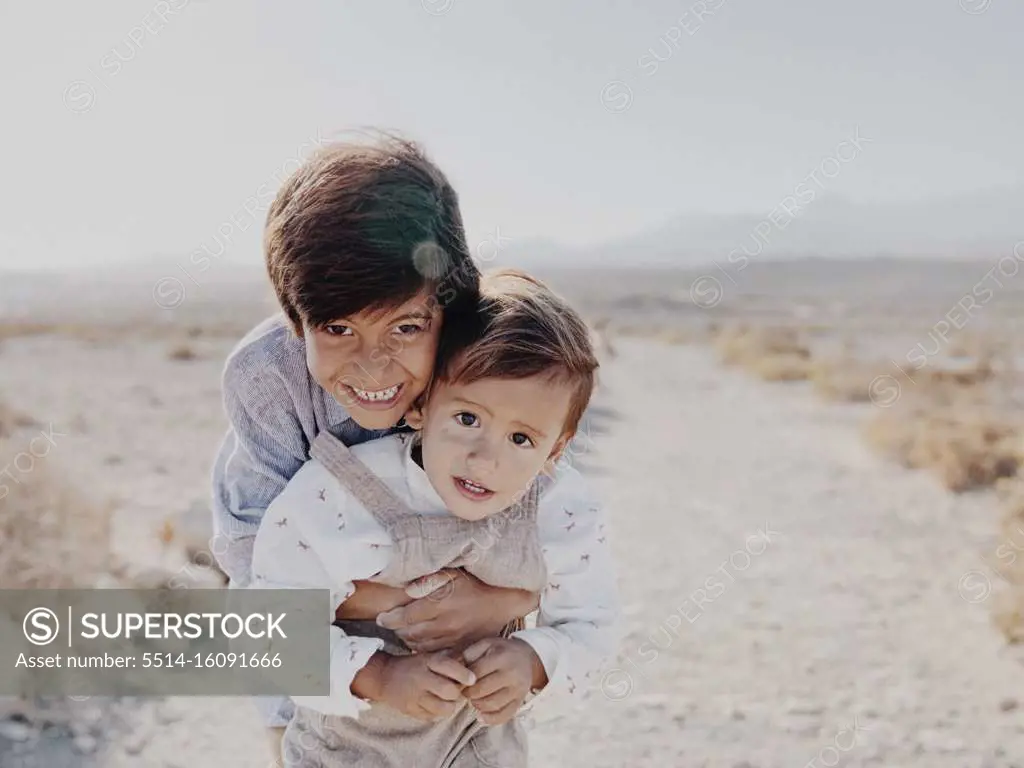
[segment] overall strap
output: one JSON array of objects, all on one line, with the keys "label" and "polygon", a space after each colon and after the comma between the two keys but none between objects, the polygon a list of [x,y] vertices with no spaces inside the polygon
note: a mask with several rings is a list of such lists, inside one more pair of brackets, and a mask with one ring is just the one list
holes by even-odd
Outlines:
[{"label": "overall strap", "polygon": [[321,431],[311,446],[310,455],[326,467],[353,496],[385,527],[402,517],[412,514],[407,506],[379,477],[372,472],[337,438],[327,431]]},{"label": "overall strap", "polygon": [[541,478],[536,478],[531,485],[519,500],[517,514],[523,519],[530,521],[536,521],[541,491]]}]

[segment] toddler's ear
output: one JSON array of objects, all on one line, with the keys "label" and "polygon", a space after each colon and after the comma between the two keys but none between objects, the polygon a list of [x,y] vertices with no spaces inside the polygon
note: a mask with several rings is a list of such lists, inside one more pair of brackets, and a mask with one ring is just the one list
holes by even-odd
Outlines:
[{"label": "toddler's ear", "polygon": [[556,441],[548,458],[543,469],[549,474],[554,474],[555,464],[561,457],[565,449],[573,437],[564,435]]}]

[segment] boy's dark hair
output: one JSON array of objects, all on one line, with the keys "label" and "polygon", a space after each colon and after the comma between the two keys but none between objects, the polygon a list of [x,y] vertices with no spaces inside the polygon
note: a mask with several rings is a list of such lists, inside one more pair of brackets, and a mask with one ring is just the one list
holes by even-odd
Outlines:
[{"label": "boy's dark hair", "polygon": [[435,375],[437,381],[466,384],[488,378],[520,379],[538,375],[546,375],[572,386],[573,392],[563,434],[573,436],[594,392],[599,364],[587,325],[576,311],[561,297],[539,280],[519,270],[504,269],[485,274],[480,282],[481,300],[473,322],[466,322],[445,336],[440,345]]},{"label": "boy's dark hair", "polygon": [[373,144],[333,143],[318,150],[282,186],[268,212],[264,234],[266,266],[280,304],[296,333],[301,335],[304,323],[315,328],[363,311],[386,310],[403,304],[425,288],[432,292],[430,301],[441,307],[447,320],[475,308],[478,298],[479,271],[470,256],[455,190],[417,144],[388,135]]}]

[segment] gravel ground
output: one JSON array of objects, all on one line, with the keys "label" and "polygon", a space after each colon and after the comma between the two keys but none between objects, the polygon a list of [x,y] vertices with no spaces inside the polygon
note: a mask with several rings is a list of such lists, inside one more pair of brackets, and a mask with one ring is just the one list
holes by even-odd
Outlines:
[{"label": "gravel ground", "polygon": [[[617,342],[619,354],[603,371],[605,387],[589,439],[579,440],[580,465],[590,471],[613,516],[627,634],[618,663],[577,711],[552,711],[532,728],[532,765],[555,768],[614,766],[891,766],[939,768],[1024,765],[1024,668],[989,623],[989,577],[984,558],[995,550],[996,505],[987,494],[951,497],[930,478],[881,463],[862,448],[856,428],[863,409],[821,404],[799,386],[768,386],[719,369],[707,351],[634,340]],[[84,766],[158,768],[267,766],[262,733],[246,701],[227,699],[173,699],[162,701],[79,702],[81,725],[41,736],[32,726],[9,719],[0,724],[1,768]],[[214,379],[219,360],[196,362],[189,378],[175,377],[174,391],[190,395],[190,424],[202,421],[203,439],[219,430]],[[183,487],[196,481],[195,441],[173,423],[175,408],[168,407],[160,443],[167,470],[158,482]],[[37,415],[59,385],[36,365],[38,403],[9,398]],[[112,447],[120,439],[101,411],[90,414],[90,443],[109,431]],[[124,375],[95,362],[96,350],[84,351],[92,377]],[[7,354],[39,359],[13,346]],[[141,470],[129,453],[130,470]]]}]

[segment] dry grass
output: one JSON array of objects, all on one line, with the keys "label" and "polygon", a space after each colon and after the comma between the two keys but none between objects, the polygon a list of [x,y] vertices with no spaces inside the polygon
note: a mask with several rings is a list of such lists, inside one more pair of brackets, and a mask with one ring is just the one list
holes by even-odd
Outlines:
[{"label": "dry grass", "polygon": [[[44,589],[93,587],[110,570],[112,562],[110,543],[111,510],[84,499],[81,490],[64,481],[52,464],[54,459],[41,458],[34,461],[29,471],[17,473],[17,481],[5,481],[6,493],[0,497],[0,584],[7,589]],[[5,465],[26,447],[16,440],[0,440],[0,458]]]},{"label": "dry grass", "polygon": [[200,357],[193,347],[187,344],[180,344],[173,347],[168,354],[168,358],[173,361],[179,361],[184,362],[196,360]]},{"label": "dry grass", "polygon": [[[83,589],[158,586],[122,577],[111,544],[112,508],[91,502],[80,489],[64,479],[53,457],[37,458],[28,470],[16,473],[17,482],[5,478],[5,489],[0,487],[0,584],[6,589]],[[0,612],[0,642],[17,652],[32,653],[39,650],[29,644],[21,627],[28,608],[29,592],[22,597],[16,594]],[[37,675],[34,683],[29,680],[18,680],[18,699],[9,700],[8,712],[32,719],[36,712],[34,702],[40,679]],[[15,439],[0,440],[0,464],[6,464],[27,448],[19,435]],[[67,686],[75,673],[65,669],[44,670],[48,686]],[[86,655],[99,654],[113,649],[109,640],[86,641],[77,650]],[[69,597],[70,604],[82,605],[82,598]],[[140,601],[138,610],[147,610],[146,601]]]},{"label": "dry grass", "polygon": [[887,408],[879,408],[865,425],[865,438],[874,449],[907,467],[932,470],[949,490],[960,492],[991,486],[1003,478],[1015,477],[1024,462],[1021,425],[1006,417],[1010,410],[1005,397],[1009,366],[998,364],[999,346],[980,337],[962,345],[963,351],[972,353],[972,358],[910,372],[913,382],[896,376],[891,362],[866,363],[846,352],[834,360],[815,359],[807,342],[807,329],[790,327],[756,327],[741,325],[717,329],[712,338],[722,364],[738,367],[769,382],[811,381],[816,392],[825,399],[846,402],[870,402],[872,381],[888,374],[903,389],[898,401]]},{"label": "dry grass", "polygon": [[914,374],[915,381],[922,383],[926,386],[938,386],[949,385],[955,387],[970,387],[988,382],[993,379],[994,373],[993,363],[991,357],[985,356],[957,369],[950,369],[939,367],[928,367]]},{"label": "dry grass", "polygon": [[[876,378],[883,376],[891,376],[899,382],[904,378],[894,367],[891,361],[864,362],[851,357],[816,361],[810,376],[816,392],[826,400],[845,402],[870,402],[870,385]],[[949,402],[951,397],[958,399],[960,390],[986,383],[992,380],[995,374],[992,359],[985,357],[965,364],[958,368],[947,368],[931,366],[909,373],[913,381],[902,380],[900,387],[913,389],[917,394],[924,394],[932,404],[941,404]]]},{"label": "dry grass", "polygon": [[683,345],[693,344],[701,339],[699,332],[682,328],[663,328],[650,333],[649,336],[662,343],[676,346]]},{"label": "dry grass", "polygon": [[1024,585],[1018,584],[1013,588],[998,595],[994,602],[992,619],[997,628],[1003,633],[1007,641],[1012,644],[1024,643]]},{"label": "dry grass", "polygon": [[1001,528],[1000,542],[996,549],[992,567],[1007,584],[1007,588],[997,595],[993,608],[993,621],[1011,643],[1024,643],[1024,484],[1019,480],[1013,483],[1012,491],[1007,494],[1006,506]]},{"label": "dry grass", "polygon": [[615,325],[614,334],[619,337],[643,338],[652,339],[670,345],[685,345],[706,342],[707,334],[700,329],[680,327],[669,327],[649,325],[627,325]]},{"label": "dry grass", "polygon": [[945,351],[946,361],[902,374],[889,361],[867,362],[856,358],[854,340],[847,338],[833,359],[817,359],[805,341],[815,336],[814,329],[737,326],[718,328],[711,328],[712,342],[723,364],[738,367],[769,381],[810,380],[816,393],[828,401],[871,403],[872,383],[879,377],[892,376],[888,392],[875,392],[880,397],[900,389],[895,403],[879,403],[864,425],[864,438],[873,449],[907,467],[931,471],[952,493],[995,487],[1006,505],[999,546],[990,566],[1007,584],[993,595],[992,620],[1010,643],[1024,643],[1024,418],[1013,395],[1024,387],[1024,379],[1015,372],[1013,344],[1006,340],[979,335],[958,337]]},{"label": "dry grass", "polygon": [[744,368],[764,381],[775,382],[783,382],[804,381],[811,377],[813,366],[812,360],[797,354],[773,354],[758,358],[753,358],[746,362]]},{"label": "dry grass", "polygon": [[[6,589],[49,589],[106,587],[151,589],[166,587],[171,573],[163,564],[141,570],[125,562],[113,552],[111,538],[113,511],[112,505],[95,502],[84,496],[80,488],[73,486],[62,477],[55,457],[34,458],[27,471],[10,470],[16,480],[6,477],[0,488],[0,584]],[[0,465],[9,465],[15,456],[28,450],[23,434],[7,439],[0,439]]]},{"label": "dry grass", "polygon": [[14,319],[0,319],[0,341],[37,336],[57,336],[90,343],[117,343],[127,338],[136,338],[160,340],[240,338],[261,318],[257,317],[248,325],[242,320],[218,320],[202,326],[188,325],[178,322],[161,322],[150,317],[140,317],[108,323],[98,321],[77,323],[45,322]]},{"label": "dry grass", "polygon": [[979,392],[963,391],[948,387],[936,387],[932,395],[919,397],[915,402],[898,402],[892,407],[880,410],[865,424],[865,436],[869,444],[881,453],[910,468],[934,471],[946,488],[957,493],[995,485],[1001,478],[1016,476],[1022,462],[1020,425],[1009,421],[1005,410],[986,402]]},{"label": "dry grass", "polygon": [[742,325],[723,328],[713,335],[713,344],[723,364],[739,367],[766,381],[797,381],[809,379],[813,367],[811,351],[802,339],[799,331],[793,328],[773,327],[761,328]]},{"label": "dry grass", "polygon": [[825,400],[844,402],[870,402],[869,386],[874,378],[887,368],[887,363],[869,364],[846,358],[835,360],[820,360],[814,365],[810,376],[815,392]]},{"label": "dry grass", "polygon": [[22,321],[0,321],[0,340],[46,335],[56,335],[88,342],[97,342],[113,340],[132,333],[135,329],[130,326],[113,326],[85,325]]}]

